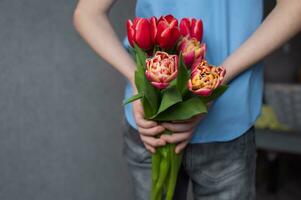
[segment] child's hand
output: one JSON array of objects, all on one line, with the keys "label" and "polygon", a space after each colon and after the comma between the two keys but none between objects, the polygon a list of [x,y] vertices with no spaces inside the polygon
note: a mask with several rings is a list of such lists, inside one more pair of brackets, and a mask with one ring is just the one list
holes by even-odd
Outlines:
[{"label": "child's hand", "polygon": [[134,116],[140,135],[140,137],[145,146],[147,150],[153,153],[155,152],[156,147],[163,146],[166,144],[165,140],[158,138],[154,137],[164,131],[165,129],[163,126],[159,125],[154,121],[152,121],[144,119],[144,113],[143,108],[140,101],[139,100],[134,102],[133,103],[133,112]]},{"label": "child's hand", "polygon": [[[179,153],[186,147],[193,135],[193,132],[195,128],[198,124],[203,118],[205,114],[201,114],[196,116],[195,116],[188,120],[181,121],[168,123],[162,123],[162,126],[167,129],[173,132],[173,134],[171,135],[163,135],[160,137],[166,141],[166,142],[171,143],[176,143],[177,145],[175,150],[177,154],[178,153]],[[207,107],[210,108],[212,104],[212,102],[208,102],[210,103],[207,103]]]},{"label": "child's hand", "polygon": [[188,120],[179,122],[166,123],[162,123],[162,126],[169,130],[173,132],[173,134],[171,135],[162,135],[161,138],[162,139],[169,143],[177,143],[176,148],[174,152],[179,153],[186,147],[193,135],[193,132],[198,122],[205,116],[202,114],[194,117]]}]

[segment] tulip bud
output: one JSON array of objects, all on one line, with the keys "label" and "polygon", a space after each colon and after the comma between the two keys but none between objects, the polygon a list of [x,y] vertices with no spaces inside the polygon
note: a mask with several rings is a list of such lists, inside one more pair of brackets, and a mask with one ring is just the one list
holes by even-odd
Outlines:
[{"label": "tulip bud", "polygon": [[226,72],[225,68],[221,67],[216,67],[208,64],[207,61],[204,60],[199,63],[195,65],[191,74],[191,77],[188,82],[188,87],[190,91],[198,95],[203,96],[210,96],[215,89],[221,84],[224,78]]},{"label": "tulip bud", "polygon": [[156,34],[155,35],[156,44],[158,44],[160,48],[165,49],[171,49],[174,47],[180,36],[180,31],[178,27],[178,20],[171,15],[166,15],[168,16],[161,16],[158,21],[156,19],[156,26],[153,26],[155,19],[153,18],[151,18],[152,22],[152,28]]},{"label": "tulip bud", "polygon": [[199,41],[202,41],[203,33],[203,25],[202,20],[198,20],[194,18],[183,18],[180,23],[180,29],[181,35],[185,37],[186,36],[193,38],[195,38]]},{"label": "tulip bud", "polygon": [[192,38],[184,37],[179,43],[178,47],[178,51],[183,53],[182,54],[184,62],[188,69],[189,68],[196,62],[196,61],[201,60],[205,57],[206,46],[203,42],[202,45],[196,38]]},{"label": "tulip bud", "polygon": [[136,17],[133,22],[130,20],[127,21],[127,34],[129,42],[132,47],[134,47],[134,43],[135,44],[144,50],[149,50],[153,47],[154,43],[152,37],[152,29],[151,24],[149,20],[145,18],[142,18]]},{"label": "tulip bud", "polygon": [[147,78],[151,83],[153,86],[159,89],[163,89],[167,87],[169,87],[168,86],[172,80],[176,78],[178,70],[178,56],[176,55],[170,55],[165,52],[157,51],[153,57],[151,58],[146,59],[146,70],[145,74]]}]

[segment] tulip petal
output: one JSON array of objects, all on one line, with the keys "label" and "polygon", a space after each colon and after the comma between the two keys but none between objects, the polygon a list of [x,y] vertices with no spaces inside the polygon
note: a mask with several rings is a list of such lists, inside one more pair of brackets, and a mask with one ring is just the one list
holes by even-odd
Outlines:
[{"label": "tulip petal", "polygon": [[172,28],[171,34],[172,32],[171,37],[171,45],[170,43],[171,47],[175,47],[174,46],[178,40],[180,36],[180,32],[178,28],[177,27],[173,27],[175,28]]},{"label": "tulip petal", "polygon": [[169,25],[171,27],[178,27],[178,21],[179,20],[175,19],[171,21]]},{"label": "tulip petal", "polygon": [[206,54],[207,47],[205,43],[202,43],[200,48],[201,50],[201,55],[204,59],[205,58],[205,54]]},{"label": "tulip petal", "polygon": [[153,57],[151,58],[146,59],[146,69],[145,74],[146,78],[150,81],[153,86],[159,89],[163,89],[167,87],[172,80],[176,78],[178,69],[178,56],[176,55],[169,55],[168,53],[160,51],[157,51]]},{"label": "tulip petal", "polygon": [[135,40],[138,46],[143,49],[145,50],[149,50],[152,46],[151,38],[150,33],[150,22],[147,20],[149,19],[141,18],[137,23],[135,27]]},{"label": "tulip petal", "polygon": [[224,77],[226,73],[226,69],[224,67],[220,66],[219,68],[218,66],[219,75],[223,78]]},{"label": "tulip petal", "polygon": [[164,49],[169,47],[171,45],[169,45],[171,38],[171,30],[168,28],[164,30],[158,37],[158,41],[157,41],[159,46]]},{"label": "tulip petal", "polygon": [[195,54],[194,49],[188,52],[183,52],[183,57],[185,65],[189,68],[191,67],[195,59]]},{"label": "tulip petal", "polygon": [[127,27],[127,32],[128,40],[131,46],[134,47],[134,38],[135,32],[132,26],[133,26],[133,24],[131,20],[127,20],[127,25],[126,23]]},{"label": "tulip petal", "polygon": [[202,41],[203,31],[203,25],[202,20],[196,20],[194,26],[192,26],[191,36],[196,38],[197,40]]},{"label": "tulip petal", "polygon": [[151,25],[151,38],[153,43],[155,43],[155,41],[157,33],[157,18],[155,17],[151,17],[150,21]]},{"label": "tulip petal", "polygon": [[164,21],[165,19],[167,23],[170,24],[175,22],[173,21],[177,19],[172,15],[170,14],[168,15],[167,15],[163,17],[164,19]]},{"label": "tulip petal", "polygon": [[192,92],[194,93],[201,96],[210,96],[212,93],[212,89],[206,88],[203,88],[199,89]]},{"label": "tulip petal", "polygon": [[151,73],[147,70],[145,73],[146,77],[149,81],[153,81],[154,76],[150,75],[153,73]]},{"label": "tulip petal", "polygon": [[173,48],[173,47],[176,43],[180,36],[180,34],[179,29],[174,27],[175,28],[169,28],[164,30],[158,38],[158,43],[160,47],[164,49],[168,49]]},{"label": "tulip petal", "polygon": [[189,79],[187,85],[188,89],[193,92],[192,87],[192,83],[191,79]]},{"label": "tulip petal", "polygon": [[171,15],[167,15],[169,16],[162,17],[160,18],[158,23],[157,26],[157,32],[156,41],[161,48],[166,49],[172,48],[180,37],[180,32],[178,26],[178,20]]},{"label": "tulip petal", "polygon": [[202,62],[201,56],[200,58],[196,59],[192,65],[191,68],[192,73],[196,70],[197,70],[198,65]]},{"label": "tulip petal", "polygon": [[138,23],[142,18],[138,17],[135,17],[133,24],[134,27],[136,27]]},{"label": "tulip petal", "polygon": [[169,83],[155,82],[151,82],[151,84],[155,87],[159,89],[166,89],[164,88],[168,87]]},{"label": "tulip petal", "polygon": [[186,44],[185,39],[186,38],[182,38],[178,44],[177,50],[179,51],[177,52],[183,51],[183,49],[184,49]]},{"label": "tulip petal", "polygon": [[190,30],[189,26],[190,28],[190,23],[189,19],[185,18],[183,18],[180,23],[180,32],[182,36],[186,36],[190,34]]},{"label": "tulip petal", "polygon": [[162,34],[161,33],[166,29],[169,28],[168,23],[167,23],[163,20],[159,20],[157,24],[157,29],[158,33]]},{"label": "tulip petal", "polygon": [[177,77],[177,71],[176,71],[168,77],[166,78],[165,82],[169,82],[173,80]]}]

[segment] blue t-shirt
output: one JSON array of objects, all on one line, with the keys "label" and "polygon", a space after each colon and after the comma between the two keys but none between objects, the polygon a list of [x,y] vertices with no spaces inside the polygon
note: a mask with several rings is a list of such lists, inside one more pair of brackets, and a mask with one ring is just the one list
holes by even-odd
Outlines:
[{"label": "blue t-shirt", "polygon": [[[219,65],[249,37],[257,28],[261,24],[263,9],[263,4],[262,0],[187,0],[138,0],[136,7],[136,16],[143,17],[159,16],[164,15],[171,14],[180,19],[186,17],[192,17],[202,19],[204,27],[204,35],[203,40],[207,45],[206,59],[213,65]],[[229,83],[229,89],[219,98],[214,102],[205,118],[198,124],[193,137],[190,143],[202,143],[218,141],[228,141],[238,137],[244,133],[253,125],[261,110],[263,87],[263,68],[261,64],[256,64],[241,74]],[[126,118],[132,127],[137,128],[132,112],[132,103],[124,107]],[[132,94],[131,84],[127,83],[125,93],[125,99],[129,98]],[[125,45],[129,44],[126,39]]]}]

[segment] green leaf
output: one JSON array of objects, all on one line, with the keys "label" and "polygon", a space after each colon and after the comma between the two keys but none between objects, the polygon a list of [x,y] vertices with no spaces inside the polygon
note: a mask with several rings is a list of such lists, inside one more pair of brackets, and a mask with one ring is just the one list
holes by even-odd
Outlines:
[{"label": "green leaf", "polygon": [[159,107],[160,97],[160,91],[153,87],[149,81],[147,79],[145,75],[145,61],[147,58],[146,53],[142,50],[136,45],[135,44],[136,60],[137,68],[135,72],[135,83],[139,94],[143,94],[143,101],[142,99],[144,110],[147,110],[145,116],[149,118],[150,117],[156,114]]},{"label": "green leaf", "polygon": [[220,96],[227,90],[228,86],[226,85],[222,85],[220,86],[213,91],[213,92],[210,96],[206,97],[201,97],[202,100],[207,103],[216,99]]},{"label": "green leaf", "polygon": [[136,55],[136,59],[137,67],[140,68],[144,68],[145,64],[145,61],[147,57],[146,53],[135,44],[134,43],[134,47]]},{"label": "green leaf", "polygon": [[162,100],[159,109],[156,115],[157,115],[164,111],[173,105],[177,103],[182,101],[182,97],[181,95],[175,87],[171,87],[164,90],[163,89]]},{"label": "green leaf", "polygon": [[143,71],[141,74],[141,71],[137,70],[139,69],[136,69],[135,74],[135,84],[138,91],[138,93],[142,94],[142,92],[143,94],[145,90],[144,83],[143,85],[144,81],[144,76]]},{"label": "green leaf", "polygon": [[152,115],[153,117],[154,113],[156,113],[157,109],[156,111],[152,105],[151,107],[151,105],[147,98],[145,97],[143,98],[142,99],[142,103],[144,110],[143,108],[144,112],[144,116],[146,119],[150,119]]},{"label": "green leaf", "polygon": [[[143,104],[144,109],[146,109],[150,111],[149,115],[146,116],[149,117],[150,117],[156,114],[159,107],[160,101],[160,91],[153,87],[149,81],[147,79],[145,75],[145,71],[143,70],[144,71],[137,70],[137,82],[135,77],[135,81],[138,92],[144,94],[144,98],[147,99],[147,102]],[[150,108],[146,108],[146,106],[150,106]]]},{"label": "green leaf", "polygon": [[175,87],[176,87],[177,83],[177,79],[175,79],[171,81],[168,87],[168,88]]},{"label": "green leaf", "polygon": [[172,121],[185,120],[189,119],[194,116],[202,113],[206,113],[207,112],[207,108],[205,103],[198,97],[194,97],[194,98],[189,99],[186,101],[180,102],[169,108],[152,119],[159,121]]},{"label": "green leaf", "polygon": [[128,99],[123,102],[123,105],[125,105],[137,100],[142,98],[144,96],[140,93],[139,93],[135,95],[134,95]]},{"label": "green leaf", "polygon": [[183,60],[182,54],[180,54],[179,59],[178,73],[177,75],[176,82],[176,86],[179,92],[183,95],[187,90],[187,83],[189,79],[189,72],[186,67]]}]

